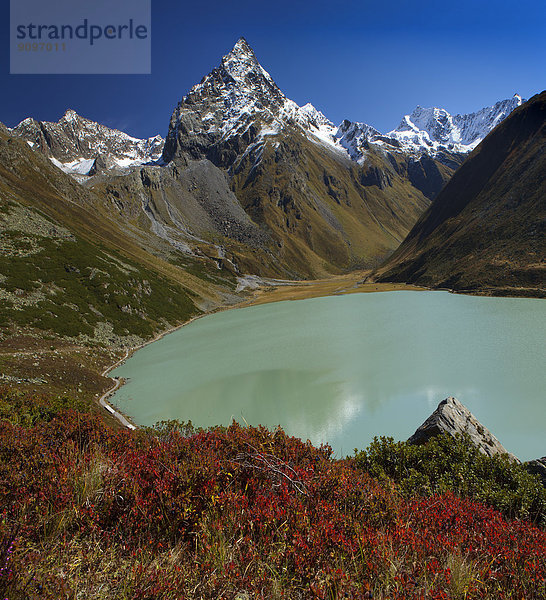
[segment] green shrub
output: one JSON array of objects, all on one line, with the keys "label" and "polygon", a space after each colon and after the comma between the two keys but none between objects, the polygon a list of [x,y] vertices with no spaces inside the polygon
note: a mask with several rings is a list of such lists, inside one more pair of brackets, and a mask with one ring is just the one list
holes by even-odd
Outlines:
[{"label": "green shrub", "polygon": [[40,237],[39,242],[40,250],[31,256],[0,256],[0,272],[3,276],[1,287],[23,299],[28,294],[39,291],[43,294],[32,303],[22,301],[16,306],[17,300],[2,305],[0,315],[3,323],[12,323],[23,326],[27,325],[64,336],[92,335],[97,322],[107,322],[112,324],[114,333],[121,336],[132,334],[142,337],[151,337],[155,331],[165,328],[166,323],[178,323],[187,319],[197,311],[188,291],[180,286],[147,269],[135,264],[112,251],[108,253],[84,240],[58,242]]},{"label": "green shrub", "polygon": [[448,433],[434,438],[424,445],[413,445],[406,442],[396,442],[391,438],[375,438],[367,449],[355,455],[357,466],[380,480],[389,479],[395,481],[402,496],[410,497],[416,494],[424,496],[450,491],[461,497],[472,498],[501,510],[506,516],[529,519],[542,525],[546,524],[546,490],[537,477],[528,473],[523,466],[509,460],[507,455],[488,457],[477,448],[466,435],[453,438]]},{"label": "green shrub", "polygon": [[48,395],[33,394],[13,391],[6,387],[0,387],[0,420],[8,421],[14,425],[26,427],[30,427],[42,422],[49,422],[61,414],[70,409],[78,411],[82,413],[90,410],[87,404],[84,400],[61,396],[55,397]]}]

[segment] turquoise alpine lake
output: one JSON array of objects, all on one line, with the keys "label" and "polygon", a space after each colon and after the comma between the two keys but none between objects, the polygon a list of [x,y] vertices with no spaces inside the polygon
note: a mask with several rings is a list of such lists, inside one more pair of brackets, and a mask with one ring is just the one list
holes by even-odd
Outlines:
[{"label": "turquoise alpine lake", "polygon": [[388,435],[400,440],[407,439],[446,396],[455,396],[512,452],[525,461],[546,455],[546,364],[544,346],[546,335],[546,301],[539,299],[495,298],[454,295],[447,292],[398,291],[337,296],[280,302],[220,312],[198,319],[138,351],[110,375],[128,379],[111,401],[142,426],[169,419],[190,420],[195,426],[228,425],[233,419],[250,425],[281,426],[291,435],[311,440],[314,444],[329,443],[339,458],[367,446],[374,436]]}]

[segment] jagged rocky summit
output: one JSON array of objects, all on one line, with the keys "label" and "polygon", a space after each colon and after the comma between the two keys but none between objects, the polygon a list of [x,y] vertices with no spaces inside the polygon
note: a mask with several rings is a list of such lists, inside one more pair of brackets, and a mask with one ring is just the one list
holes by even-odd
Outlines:
[{"label": "jagged rocky summit", "polygon": [[244,38],[240,38],[231,51],[223,57],[220,65],[205,77],[184,96],[174,111],[171,120],[163,154],[163,162],[169,162],[182,151],[194,158],[206,157],[219,166],[230,167],[253,144],[280,133],[287,128],[294,128],[309,135],[311,139],[344,153],[344,149],[336,142],[335,135],[336,127],[323,114],[309,103],[302,107],[285,96],[269,74],[258,61],[254,52]]},{"label": "jagged rocky summit", "polygon": [[48,156],[56,166],[73,175],[94,175],[100,172],[126,168],[156,161],[161,157],[165,140],[159,135],[146,139],[134,138],[119,130],[110,128],[79,115],[73,110],[68,109],[58,122],[38,121],[32,118],[27,118],[10,130],[12,134],[25,139],[32,148]]},{"label": "jagged rocky summit", "polygon": [[434,412],[416,431],[407,441],[412,444],[424,444],[433,437],[445,433],[454,436],[458,434],[467,434],[480,451],[491,457],[495,455],[507,454],[512,461],[521,462],[517,458],[506,450],[495,436],[475,418],[473,414],[459,401],[453,397],[448,397],[442,401]]}]

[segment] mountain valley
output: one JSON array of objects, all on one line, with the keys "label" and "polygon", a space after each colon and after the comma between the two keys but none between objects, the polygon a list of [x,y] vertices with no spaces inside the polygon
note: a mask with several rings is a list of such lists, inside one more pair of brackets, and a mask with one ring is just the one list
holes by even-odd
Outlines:
[{"label": "mountain valley", "polygon": [[175,253],[203,257],[236,274],[251,273],[265,277],[312,278],[376,266],[395,249],[464,159],[465,153],[522,101],[519,96],[473,114],[453,117],[441,109],[417,109],[394,131],[384,135],[366,125],[344,121],[338,128],[310,104],[301,107],[289,100],[259,63],[250,46],[242,37],[221,63],[183,98],[173,113],[165,141],[159,136],[141,141],[67,111],[57,124],[25,120],[11,131],[99,196],[107,212],[115,214],[121,227],[129,225],[131,234],[170,245]]},{"label": "mountain valley", "polygon": [[[396,288],[405,283],[487,292],[534,295],[542,273],[536,265],[544,255],[539,223],[535,227],[532,255],[520,254],[518,273],[525,273],[525,284],[513,281],[496,287],[493,273],[481,287],[464,276],[442,267],[442,276],[415,276],[409,268],[392,270],[414,236],[402,244],[408,233],[440,204],[457,206],[455,187],[478,155],[489,155],[488,134],[509,129],[510,113],[519,114],[527,106],[519,95],[471,114],[452,116],[443,109],[420,107],[402,119],[400,126],[386,135],[363,123],[344,121],[337,127],[310,103],[301,107],[285,96],[257,59],[251,47],[242,37],[216,68],[186,94],[173,111],[166,136],[138,139],[67,111],[57,123],[37,121],[29,117],[12,129],[0,127],[0,226],[2,233],[0,281],[2,331],[1,362],[4,383],[76,394],[78,376],[69,387],[59,379],[53,386],[51,374],[23,358],[24,347],[38,344],[54,363],[56,354],[48,348],[69,352],[72,373],[88,369],[91,383],[79,394],[88,398],[105,389],[110,380],[99,375],[114,358],[194,316],[251,299],[259,288],[258,302],[271,298]],[[540,163],[533,162],[527,184],[539,190],[521,219],[530,225],[541,209]],[[526,147],[525,161],[533,161],[540,144]],[[427,246],[433,255],[442,242],[437,238]],[[361,284],[375,268],[371,283]],[[521,177],[516,164],[511,180]],[[509,234],[517,238],[518,223]],[[497,186],[489,197],[503,193]]]},{"label": "mountain valley", "polygon": [[[546,280],[546,91],[532,96],[543,70],[539,26],[529,7],[394,3],[240,3],[141,3],[55,3],[37,7],[27,31],[55,28],[33,24],[40,15],[69,21],[85,7],[77,32],[91,30],[89,49],[97,58],[106,47],[108,68],[121,56],[144,68],[138,49],[150,45],[153,73],[100,74],[101,60],[85,66],[79,38],[60,44],[20,44],[4,77],[0,140],[0,599],[21,600],[218,600],[371,600],[505,600],[546,598],[545,314]],[[106,26],[103,40],[92,36],[102,8],[113,21],[145,9],[155,31],[129,18],[133,52],[118,52]],[[78,58],[74,73],[15,74],[14,59],[59,61]],[[256,39],[282,90],[243,37],[222,58],[217,50],[243,30]],[[337,114],[337,125],[308,101],[312,96]],[[388,132],[369,125],[377,119],[398,126]],[[10,28],[20,8],[21,0],[10,5]]]}]

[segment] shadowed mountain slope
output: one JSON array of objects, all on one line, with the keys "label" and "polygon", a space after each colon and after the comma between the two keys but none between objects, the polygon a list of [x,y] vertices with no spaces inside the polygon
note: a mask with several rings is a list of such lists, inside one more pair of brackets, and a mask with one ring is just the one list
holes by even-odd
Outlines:
[{"label": "shadowed mountain slope", "polygon": [[517,109],[484,139],[455,174],[431,206],[419,220],[399,249],[385,262],[374,277],[379,281],[401,281],[436,287],[446,287],[461,291],[515,295],[545,296],[546,218],[546,92],[542,92]]}]

